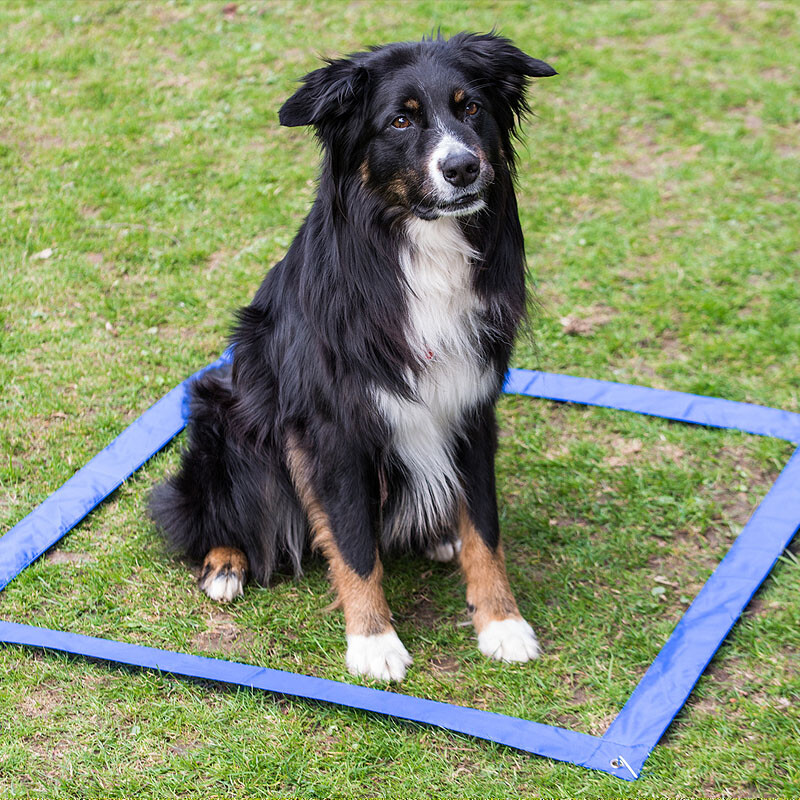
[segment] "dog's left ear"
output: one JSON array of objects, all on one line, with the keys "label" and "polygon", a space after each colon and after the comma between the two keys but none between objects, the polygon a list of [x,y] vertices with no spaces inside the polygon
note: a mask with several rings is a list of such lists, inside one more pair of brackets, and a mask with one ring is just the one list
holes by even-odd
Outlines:
[{"label": "dog's left ear", "polygon": [[284,103],[279,112],[280,125],[290,126],[314,125],[318,127],[326,120],[333,120],[351,115],[361,100],[368,76],[366,69],[350,59],[330,60],[327,66],[310,72],[303,79],[303,85]]},{"label": "dog's left ear", "polygon": [[471,68],[505,100],[517,116],[527,109],[524,98],[528,77],[548,77],[558,74],[549,64],[528,55],[512,44],[510,40],[494,33],[482,34],[461,33],[452,37],[448,43],[464,56],[464,67]]}]

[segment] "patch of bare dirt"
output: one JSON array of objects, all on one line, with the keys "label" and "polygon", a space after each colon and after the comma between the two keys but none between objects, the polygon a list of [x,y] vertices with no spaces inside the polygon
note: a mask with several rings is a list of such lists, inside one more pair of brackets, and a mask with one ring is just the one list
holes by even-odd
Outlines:
[{"label": "patch of bare dirt", "polygon": [[227,263],[231,260],[231,255],[229,251],[225,250],[219,250],[214,253],[208,258],[207,265],[205,272],[206,276],[210,275],[219,267]]},{"label": "patch of bare dirt", "polygon": [[659,585],[666,587],[678,597],[694,598],[703,586],[708,576],[716,567],[720,561],[719,549],[723,538],[714,530],[703,532],[684,530],[676,532],[669,540],[659,541],[660,551],[648,558],[648,568],[658,580],[654,581]]},{"label": "patch of bare dirt", "polygon": [[686,451],[678,445],[665,441],[645,445],[639,438],[628,439],[624,437],[617,437],[610,442],[611,453],[604,460],[605,464],[612,467],[618,467],[637,463],[645,460],[649,463],[669,461],[678,465],[683,464],[686,459]]},{"label": "patch of bare dirt", "polygon": [[586,46],[597,50],[612,49],[618,48],[620,44],[620,39],[606,36],[599,36],[586,42]]},{"label": "patch of bare dirt", "polygon": [[785,66],[772,66],[762,69],[759,73],[761,77],[773,83],[782,84],[786,84],[796,79],[797,74],[797,70],[791,67]]},{"label": "patch of bare dirt", "polygon": [[559,527],[578,528],[583,530],[594,529],[597,527],[596,523],[591,523],[587,520],[573,515],[563,515],[565,516],[553,517],[548,520],[549,525],[553,527]]},{"label": "patch of bare dirt", "polygon": [[551,721],[555,724],[571,730],[578,730],[596,736],[603,736],[617,714],[610,712],[605,713],[594,711],[587,723],[581,716],[580,711],[592,701],[589,694],[582,685],[572,682],[569,687],[572,695],[559,702],[560,710],[558,714],[550,717]]},{"label": "patch of bare dirt", "polygon": [[172,7],[161,4],[149,4],[144,7],[149,15],[163,27],[177,23],[187,18],[191,15],[191,9],[185,8]]},{"label": "patch of bare dirt", "polygon": [[[168,65],[164,65],[154,73],[155,82],[153,86],[157,89],[171,89],[180,90],[182,95],[191,95],[208,87],[210,82],[210,75],[207,70],[204,62],[200,62],[192,74],[187,74],[169,69]],[[156,138],[161,139],[173,138],[183,132],[183,126],[177,121],[160,122],[156,130]]]},{"label": "patch of bare dirt", "polygon": [[472,707],[482,710],[493,710],[497,708],[506,700],[506,693],[494,687],[485,686],[481,688],[481,696],[476,695],[472,703]]},{"label": "patch of bare dirt", "polygon": [[444,656],[439,658],[431,659],[430,664],[431,668],[437,673],[449,675],[459,673],[461,669],[461,665],[457,658]]},{"label": "patch of bare dirt", "polygon": [[249,649],[255,639],[252,632],[242,630],[231,615],[221,611],[214,610],[207,620],[207,628],[193,637],[192,642],[193,647],[203,652],[221,652],[229,654]]},{"label": "patch of bare dirt", "polygon": [[587,337],[592,336],[595,332],[609,323],[619,312],[615,309],[604,306],[594,306],[587,309],[576,308],[572,314],[565,316],[560,319],[562,330],[566,335],[583,336]]},{"label": "patch of bare dirt", "polygon": [[751,517],[756,505],[749,497],[746,491],[736,491],[729,488],[719,488],[713,492],[712,496],[719,507],[721,520],[739,528],[743,527]]},{"label": "patch of bare dirt", "polygon": [[432,602],[426,596],[421,596],[416,598],[412,607],[408,610],[407,615],[408,620],[414,624],[417,628],[425,629],[429,629],[439,624],[441,620],[441,615]]},{"label": "patch of bare dirt", "polygon": [[55,709],[59,707],[63,704],[63,694],[46,686],[42,686],[35,689],[25,696],[17,708],[19,713],[26,717],[46,717]]},{"label": "patch of bare dirt", "polygon": [[52,550],[46,554],[46,561],[51,564],[62,565],[66,564],[79,565],[96,562],[96,558],[91,554],[83,552],[66,552],[59,550]]},{"label": "patch of bare dirt", "polygon": [[446,621],[447,617],[426,592],[426,587],[429,582],[437,580],[434,572],[450,567],[455,571],[458,565],[454,562],[450,564],[443,564],[434,569],[428,569],[420,574],[421,589],[415,592],[412,598],[398,598],[400,605],[396,600],[393,604],[397,617],[412,624],[417,628],[430,630],[439,626]]},{"label": "patch of bare dirt", "polygon": [[643,448],[643,444],[641,440],[637,438],[630,439],[622,437],[613,439],[611,443],[612,454],[606,456],[604,461],[607,466],[615,467],[624,466],[630,463],[634,455],[640,453]]},{"label": "patch of bare dirt", "polygon": [[202,743],[196,739],[177,739],[169,745],[168,749],[170,753],[176,756],[184,756],[188,755],[199,748]]},{"label": "patch of bare dirt", "polygon": [[763,119],[764,104],[759,101],[751,100],[742,105],[727,107],[724,120],[707,119],[700,122],[699,127],[705,132],[712,134],[717,134],[730,130],[732,126],[742,125],[750,134],[761,134],[765,128],[765,123]]},{"label": "patch of bare dirt", "polygon": [[[545,459],[557,461],[568,457],[573,444],[589,440],[600,446],[607,452],[603,462],[608,466],[616,467],[645,462],[652,465],[669,462],[679,465],[693,464],[692,456],[677,444],[667,441],[665,437],[655,441],[644,441],[635,437],[631,438],[623,436],[602,426],[589,424],[586,430],[572,432],[562,424],[554,421],[551,427],[559,432],[557,437],[541,454]],[[548,413],[548,409],[543,409],[542,414]],[[513,475],[509,482],[514,483]],[[528,485],[520,482],[520,486]],[[552,407],[556,410],[560,407]]]},{"label": "patch of bare dirt", "polygon": [[38,132],[33,138],[33,142],[38,148],[47,150],[52,149],[59,149],[65,147],[65,142],[63,138],[54,134],[42,132]]},{"label": "patch of bare dirt", "polygon": [[771,611],[781,608],[781,604],[775,601],[767,602],[764,598],[764,592],[758,592],[750,601],[744,612],[745,618],[753,618],[767,615]]},{"label": "patch of bare dirt", "polygon": [[658,177],[668,170],[696,160],[702,151],[704,146],[700,143],[685,147],[671,146],[667,143],[660,143],[656,140],[655,133],[646,126],[621,128],[618,144],[618,150],[622,155],[616,166],[616,172],[635,179],[650,180]]},{"label": "patch of bare dirt", "polygon": [[[626,381],[658,389],[673,389],[672,385],[661,376],[652,365],[648,357],[637,355],[626,364]],[[677,362],[686,363],[689,359],[688,354],[683,351],[681,342],[671,333],[667,332],[660,336],[649,339],[643,339],[637,343],[640,349],[655,349],[668,362]],[[666,450],[665,455],[670,455]]]},{"label": "patch of bare dirt", "polygon": [[777,129],[776,134],[776,150],[783,158],[796,158],[800,157],[800,123],[792,126],[783,126]]},{"label": "patch of bare dirt", "polygon": [[713,713],[724,702],[729,707],[746,698],[758,705],[774,704],[780,707],[788,707],[791,702],[788,698],[782,697],[777,698],[769,697],[765,691],[769,681],[761,674],[748,670],[740,659],[730,658],[723,659],[714,658],[704,672],[704,678],[714,683],[721,691],[723,701],[718,698],[713,701],[704,699],[698,700],[695,706],[700,710],[709,710]]},{"label": "patch of bare dirt", "polygon": [[734,464],[738,475],[738,485],[715,488],[712,495],[720,510],[719,520],[741,528],[750,518],[757,504],[750,496],[751,492],[765,490],[777,480],[778,470],[764,466],[751,457],[746,444],[731,444],[721,447],[718,456],[721,461]]},{"label": "patch of bare dirt", "polygon": [[0,514],[4,515],[17,505],[19,497],[16,491],[11,488],[6,489],[4,488],[0,488]]},{"label": "patch of bare dirt", "polygon": [[[541,453],[547,460],[552,460],[557,461],[569,456],[570,452],[568,445],[562,441],[559,441],[558,443],[551,446]],[[524,482],[518,479],[516,481],[520,487],[526,486]],[[512,480],[516,479],[512,475]]]}]

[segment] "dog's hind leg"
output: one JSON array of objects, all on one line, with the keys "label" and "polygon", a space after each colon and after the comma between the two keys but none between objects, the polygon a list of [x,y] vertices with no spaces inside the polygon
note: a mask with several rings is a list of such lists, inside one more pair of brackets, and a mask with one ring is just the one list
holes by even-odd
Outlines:
[{"label": "dog's hind leg", "polygon": [[267,586],[279,555],[288,554],[298,573],[306,531],[305,521],[277,455],[267,445],[256,448],[242,430],[228,373],[221,370],[207,373],[191,385],[191,417],[188,434],[188,445],[183,454],[179,471],[153,490],[150,500],[150,514],[162,529],[171,548],[193,561],[202,563],[199,580],[200,588],[215,601],[229,602],[241,595],[247,577]]},{"label": "dog's hind leg", "polygon": [[[412,660],[392,626],[391,615],[382,587],[383,570],[378,554],[367,468],[359,468],[357,459],[341,461],[341,450],[337,458],[321,460],[330,471],[321,478],[315,475],[306,451],[291,438],[287,448],[287,462],[297,492],[307,516],[312,535],[312,546],[321,550],[328,561],[332,583],[337,596],[336,605],[343,609],[347,644],[346,664],[350,673],[387,681],[398,681],[403,679]],[[325,485],[322,492],[315,487],[320,484]]]},{"label": "dog's hind leg", "polygon": [[243,595],[243,591],[248,572],[248,563],[247,558],[241,550],[231,547],[215,547],[206,554],[200,573],[198,581],[199,588],[212,599],[219,602],[229,602]]}]

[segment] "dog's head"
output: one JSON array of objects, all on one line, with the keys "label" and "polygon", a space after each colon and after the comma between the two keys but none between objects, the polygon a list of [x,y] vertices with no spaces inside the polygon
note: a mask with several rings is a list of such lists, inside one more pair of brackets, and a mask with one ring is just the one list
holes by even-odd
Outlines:
[{"label": "dog's head", "polygon": [[461,33],[447,40],[440,37],[415,43],[390,44],[337,60],[305,76],[303,85],[280,109],[280,122],[286,126],[313,125],[326,153],[335,182],[355,182],[383,199],[384,203],[425,219],[472,214],[484,207],[486,193],[500,171],[513,171],[512,137],[516,124],[527,109],[525,94],[528,78],[557,74],[547,63],[530,57],[499,35]]}]

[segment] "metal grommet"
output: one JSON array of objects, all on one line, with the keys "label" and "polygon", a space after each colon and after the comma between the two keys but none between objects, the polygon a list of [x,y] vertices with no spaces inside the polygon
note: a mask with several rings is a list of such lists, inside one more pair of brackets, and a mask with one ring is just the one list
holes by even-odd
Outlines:
[{"label": "metal grommet", "polygon": [[638,779],[638,775],[629,764],[622,755],[618,756],[610,761],[610,766],[614,769],[618,769],[624,767],[630,772],[634,779],[634,780]]}]

